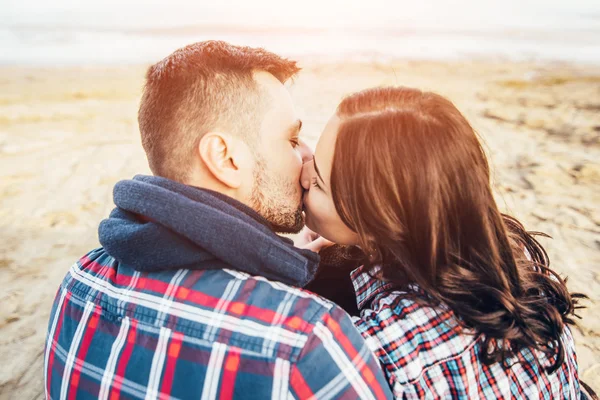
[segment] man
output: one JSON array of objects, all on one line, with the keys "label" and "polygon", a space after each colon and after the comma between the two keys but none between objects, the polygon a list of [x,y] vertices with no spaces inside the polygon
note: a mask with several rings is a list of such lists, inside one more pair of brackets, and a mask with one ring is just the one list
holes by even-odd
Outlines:
[{"label": "man", "polygon": [[138,116],[142,140],[154,176],[139,176],[114,186],[115,211],[99,225],[99,238],[103,247],[88,253],[71,268],[58,291],[50,318],[45,360],[47,398],[239,398],[389,398],[388,386],[374,357],[342,309],[301,289],[314,276],[318,262],[317,254],[296,248],[273,232],[298,232],[303,225],[300,178],[303,159],[311,155],[298,138],[301,126],[284,83],[298,71],[295,63],[266,51],[211,41],[191,45],[174,53],[149,69]]}]

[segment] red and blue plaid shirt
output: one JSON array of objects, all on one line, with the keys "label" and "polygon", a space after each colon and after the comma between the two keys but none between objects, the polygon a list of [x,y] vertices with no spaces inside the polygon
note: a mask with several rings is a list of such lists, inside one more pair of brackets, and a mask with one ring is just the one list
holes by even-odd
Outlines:
[{"label": "red and blue plaid shirt", "polygon": [[97,249],[85,256],[71,268],[59,289],[51,312],[45,356],[46,398],[104,399],[129,398],[152,399],[186,398],[201,399],[263,398],[282,399],[379,399],[392,397],[378,363],[346,313],[336,306],[311,293],[262,278],[231,270],[178,270],[142,273],[120,264],[102,249]]},{"label": "red and blue plaid shirt", "polygon": [[566,326],[561,339],[566,353],[564,363],[551,375],[543,369],[548,362],[544,354],[525,348],[507,363],[512,367],[506,369],[499,363],[485,366],[480,360],[483,337],[461,328],[454,313],[446,307],[441,306],[433,308],[421,305],[410,299],[405,292],[395,291],[391,285],[377,280],[360,268],[351,273],[361,317],[354,319],[355,324],[379,359],[384,369],[395,398],[414,399],[431,399],[448,398],[471,399],[580,399],[580,393],[576,355],[570,330]]}]

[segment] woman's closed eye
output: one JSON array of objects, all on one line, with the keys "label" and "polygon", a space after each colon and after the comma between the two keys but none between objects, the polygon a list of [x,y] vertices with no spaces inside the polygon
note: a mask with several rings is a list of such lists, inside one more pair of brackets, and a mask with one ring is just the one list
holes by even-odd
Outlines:
[{"label": "woman's closed eye", "polygon": [[320,189],[321,188],[318,182],[317,177],[313,177],[311,181],[311,184],[312,186]]}]

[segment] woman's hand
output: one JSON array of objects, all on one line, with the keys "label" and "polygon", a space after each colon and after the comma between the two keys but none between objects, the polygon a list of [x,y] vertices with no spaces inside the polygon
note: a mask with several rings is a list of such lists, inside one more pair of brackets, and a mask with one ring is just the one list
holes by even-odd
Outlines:
[{"label": "woman's hand", "polygon": [[294,243],[296,247],[310,250],[314,252],[319,253],[323,249],[330,246],[336,244],[320,236],[308,228],[304,227],[297,237]]}]

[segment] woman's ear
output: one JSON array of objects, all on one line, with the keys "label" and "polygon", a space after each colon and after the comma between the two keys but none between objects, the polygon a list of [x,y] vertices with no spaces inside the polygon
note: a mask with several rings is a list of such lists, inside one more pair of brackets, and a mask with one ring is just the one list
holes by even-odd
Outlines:
[{"label": "woman's ear", "polygon": [[239,153],[244,151],[239,148],[242,144],[240,139],[233,137],[229,135],[216,132],[209,132],[201,137],[198,147],[200,157],[211,174],[219,181],[230,188],[237,189],[242,185],[245,173],[240,169],[244,167],[243,162],[243,157]]}]

